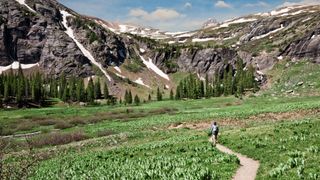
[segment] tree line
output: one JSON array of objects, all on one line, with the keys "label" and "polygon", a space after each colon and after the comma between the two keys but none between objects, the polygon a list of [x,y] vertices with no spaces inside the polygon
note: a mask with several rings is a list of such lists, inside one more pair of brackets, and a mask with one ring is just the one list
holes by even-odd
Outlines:
[{"label": "tree line", "polygon": [[[252,91],[254,92],[258,90],[258,85],[254,75],[255,71],[254,67],[251,64],[246,68],[242,60],[238,60],[236,66],[235,70],[230,66],[224,69],[223,74],[220,74],[218,71],[212,78],[211,82],[207,74],[204,81],[199,79],[195,74],[191,74],[181,81],[180,82],[176,89],[175,99],[179,100],[184,98],[195,99],[206,97],[206,98],[224,96],[234,95],[237,97],[241,98],[245,91]],[[170,93],[170,98],[172,98],[172,93]]]},{"label": "tree line", "polygon": [[0,75],[0,99],[1,103],[10,104],[17,104],[18,106],[22,106],[31,103],[43,105],[46,100],[52,98],[58,98],[65,102],[82,102],[93,103],[97,99],[106,99],[112,103],[114,99],[109,93],[107,83],[102,86],[99,78],[94,82],[92,78],[89,79],[87,87],[85,86],[83,78],[79,78],[73,77],[68,78],[63,74],[57,79],[49,78],[45,78],[38,72],[34,74],[26,76],[23,73],[23,72],[20,66],[17,73],[15,73],[11,69],[8,73]]}]

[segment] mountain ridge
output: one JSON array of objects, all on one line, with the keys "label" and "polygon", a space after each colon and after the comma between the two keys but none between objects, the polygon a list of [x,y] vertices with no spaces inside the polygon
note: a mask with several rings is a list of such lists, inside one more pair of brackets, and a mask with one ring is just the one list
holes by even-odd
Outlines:
[{"label": "mountain ridge", "polygon": [[[109,23],[98,18],[81,15],[53,0],[37,0],[15,1],[3,0],[1,4],[0,14],[1,20],[0,67],[1,73],[10,68],[15,63],[20,63],[25,67],[37,69],[47,76],[59,77],[63,73],[69,76],[79,76],[85,78],[95,76],[103,77],[109,84],[111,92],[119,97],[123,96],[125,88],[132,88],[146,95],[158,87],[164,87],[165,92],[177,85],[171,78],[163,78],[178,73],[196,73],[203,78],[207,75],[212,78],[215,73],[223,73],[224,68],[235,69],[237,59],[243,59],[246,65],[252,64],[256,69],[256,76],[261,85],[266,82],[265,73],[269,70],[279,61],[286,58],[291,58],[295,59],[308,58],[315,62],[319,62],[319,26],[316,21],[320,18],[317,14],[320,10],[319,6],[296,6],[292,8],[283,8],[266,13],[251,15],[238,18],[190,32],[170,33],[149,28]],[[163,38],[152,39],[157,35]]]}]

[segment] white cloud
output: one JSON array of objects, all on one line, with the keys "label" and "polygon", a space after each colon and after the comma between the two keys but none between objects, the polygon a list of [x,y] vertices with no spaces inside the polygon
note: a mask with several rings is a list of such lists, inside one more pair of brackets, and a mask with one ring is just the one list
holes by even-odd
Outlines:
[{"label": "white cloud", "polygon": [[280,7],[290,6],[297,5],[316,5],[320,4],[320,1],[318,0],[303,0],[296,2],[288,1],[284,2],[281,6],[280,4]]},{"label": "white cloud", "polygon": [[184,8],[192,8],[192,4],[190,2],[186,2],[188,3],[185,3]]},{"label": "white cloud", "polygon": [[141,19],[141,20],[150,21],[166,21],[178,18],[184,16],[175,10],[174,9],[158,8],[154,11],[150,12],[148,12],[140,8],[134,8],[136,9],[131,9],[129,12],[129,16]]},{"label": "white cloud", "polygon": [[250,3],[243,5],[246,7],[267,7],[271,6],[267,3],[263,1],[259,1],[256,3]]},{"label": "white cloud", "polygon": [[224,1],[222,0],[220,0],[215,3],[215,7],[222,8],[232,8],[232,6]]}]

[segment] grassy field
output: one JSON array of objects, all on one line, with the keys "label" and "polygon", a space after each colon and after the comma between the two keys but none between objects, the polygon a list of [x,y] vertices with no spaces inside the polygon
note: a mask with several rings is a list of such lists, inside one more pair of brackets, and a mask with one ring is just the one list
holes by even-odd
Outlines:
[{"label": "grassy field", "polygon": [[[307,164],[303,167],[303,175],[317,177],[316,168],[312,169],[315,164],[308,164],[309,159],[318,160],[318,154],[314,154],[315,158],[307,151],[318,151],[319,141],[299,141],[299,138],[308,138],[317,134],[318,120],[314,117],[320,107],[320,97],[251,97],[241,101],[232,97],[222,97],[220,98],[199,100],[154,102],[140,106],[126,107],[91,107],[87,108],[75,107],[63,108],[29,109],[13,111],[2,111],[0,117],[4,117],[0,122],[9,127],[13,124],[19,126],[19,123],[45,121],[49,119],[64,122],[78,117],[79,124],[57,130],[54,125],[39,124],[31,129],[24,131],[17,130],[13,133],[35,132],[44,128],[49,130],[31,138],[35,141],[39,152],[51,151],[55,145],[59,145],[55,153],[50,154],[36,169],[37,171],[32,175],[34,179],[40,179],[51,173],[53,179],[66,178],[74,176],[78,179],[95,178],[102,176],[112,178],[122,177],[133,178],[193,178],[200,179],[204,177],[210,177],[214,179],[230,178],[238,166],[236,158],[220,153],[207,142],[206,130],[209,126],[211,121],[215,120],[222,125],[223,137],[222,142],[240,152],[261,161],[262,165],[259,172],[259,178],[274,177],[288,177],[296,172],[300,167],[283,170],[290,158],[290,152],[301,151],[304,159],[293,160],[300,164],[302,160]],[[179,129],[171,128],[182,124],[197,124],[206,123],[207,127],[200,129],[194,129],[187,126]],[[303,119],[301,125],[295,125],[301,121],[293,122],[297,112],[311,118],[307,120]],[[302,136],[300,131],[305,132],[303,126],[312,126],[310,133]],[[67,139],[69,134],[82,132],[80,136],[72,134],[77,138],[64,141],[60,139]],[[101,120],[94,122],[89,120],[97,115]],[[167,166],[178,171],[174,171],[167,169],[161,169],[160,166]],[[280,155],[279,151],[283,153],[277,162],[272,157]],[[107,164],[117,164],[117,170],[113,169]],[[298,142],[302,144],[291,143],[283,146],[284,142]],[[145,171],[152,167],[155,171]],[[73,143],[73,141],[80,141],[80,144]],[[269,152],[265,157],[262,152]],[[117,116],[124,113],[126,116]],[[282,137],[288,137],[285,141]],[[297,126],[298,130],[292,129]],[[23,140],[17,138],[18,142]],[[71,143],[66,145],[61,144]]]},{"label": "grassy field", "polygon": [[317,117],[311,117],[289,122],[284,122],[268,125],[244,129],[229,131],[223,134],[221,142],[225,145],[232,148],[234,150],[260,161],[261,165],[258,175],[258,179],[269,179],[273,178],[280,179],[319,179],[320,177],[319,169],[320,155],[320,119]]},{"label": "grassy field", "polygon": [[[232,97],[224,97],[209,99],[177,101],[150,102],[139,106],[55,107],[40,109],[25,109],[8,111],[0,110],[0,122],[3,135],[31,133],[39,133],[29,137],[27,143],[24,137],[8,138],[9,146],[4,152],[4,167],[12,170],[16,174],[20,175],[32,157],[39,157],[36,162],[30,167],[27,176],[32,179],[72,179],[97,179],[103,177],[107,179],[118,179],[122,177],[131,179],[230,179],[239,165],[236,157],[227,155],[218,151],[208,142],[207,131],[212,121],[217,121],[222,132],[221,143],[241,153],[260,161],[261,165],[258,175],[258,179],[270,179],[275,178],[286,179],[291,178],[319,179],[319,168],[316,164],[320,161],[319,150],[319,134],[320,96],[270,96],[267,92],[257,97],[253,96],[247,97],[242,100]],[[27,149],[30,145],[35,148],[30,155]]]}]

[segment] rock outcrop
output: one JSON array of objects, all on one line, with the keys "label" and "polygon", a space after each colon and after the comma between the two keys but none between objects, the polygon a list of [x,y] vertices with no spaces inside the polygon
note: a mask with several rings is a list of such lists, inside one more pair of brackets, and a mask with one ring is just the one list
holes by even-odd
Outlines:
[{"label": "rock outcrop", "polygon": [[[65,29],[62,24],[62,19],[61,10],[67,10],[75,16],[68,19],[70,25],[74,28],[76,37],[93,55],[99,63],[106,67],[115,64],[121,64],[126,57],[126,48],[120,37],[111,32],[109,32],[92,22],[88,21],[79,15],[53,0],[27,0],[26,5],[21,4],[14,0],[1,0],[0,5],[0,66],[6,66],[15,61],[25,64],[39,63],[40,69],[44,74],[57,77],[62,73],[76,76],[87,77],[96,73],[93,66],[85,55],[81,51],[74,41],[65,33]],[[81,27],[77,27],[80,23]]]}]

